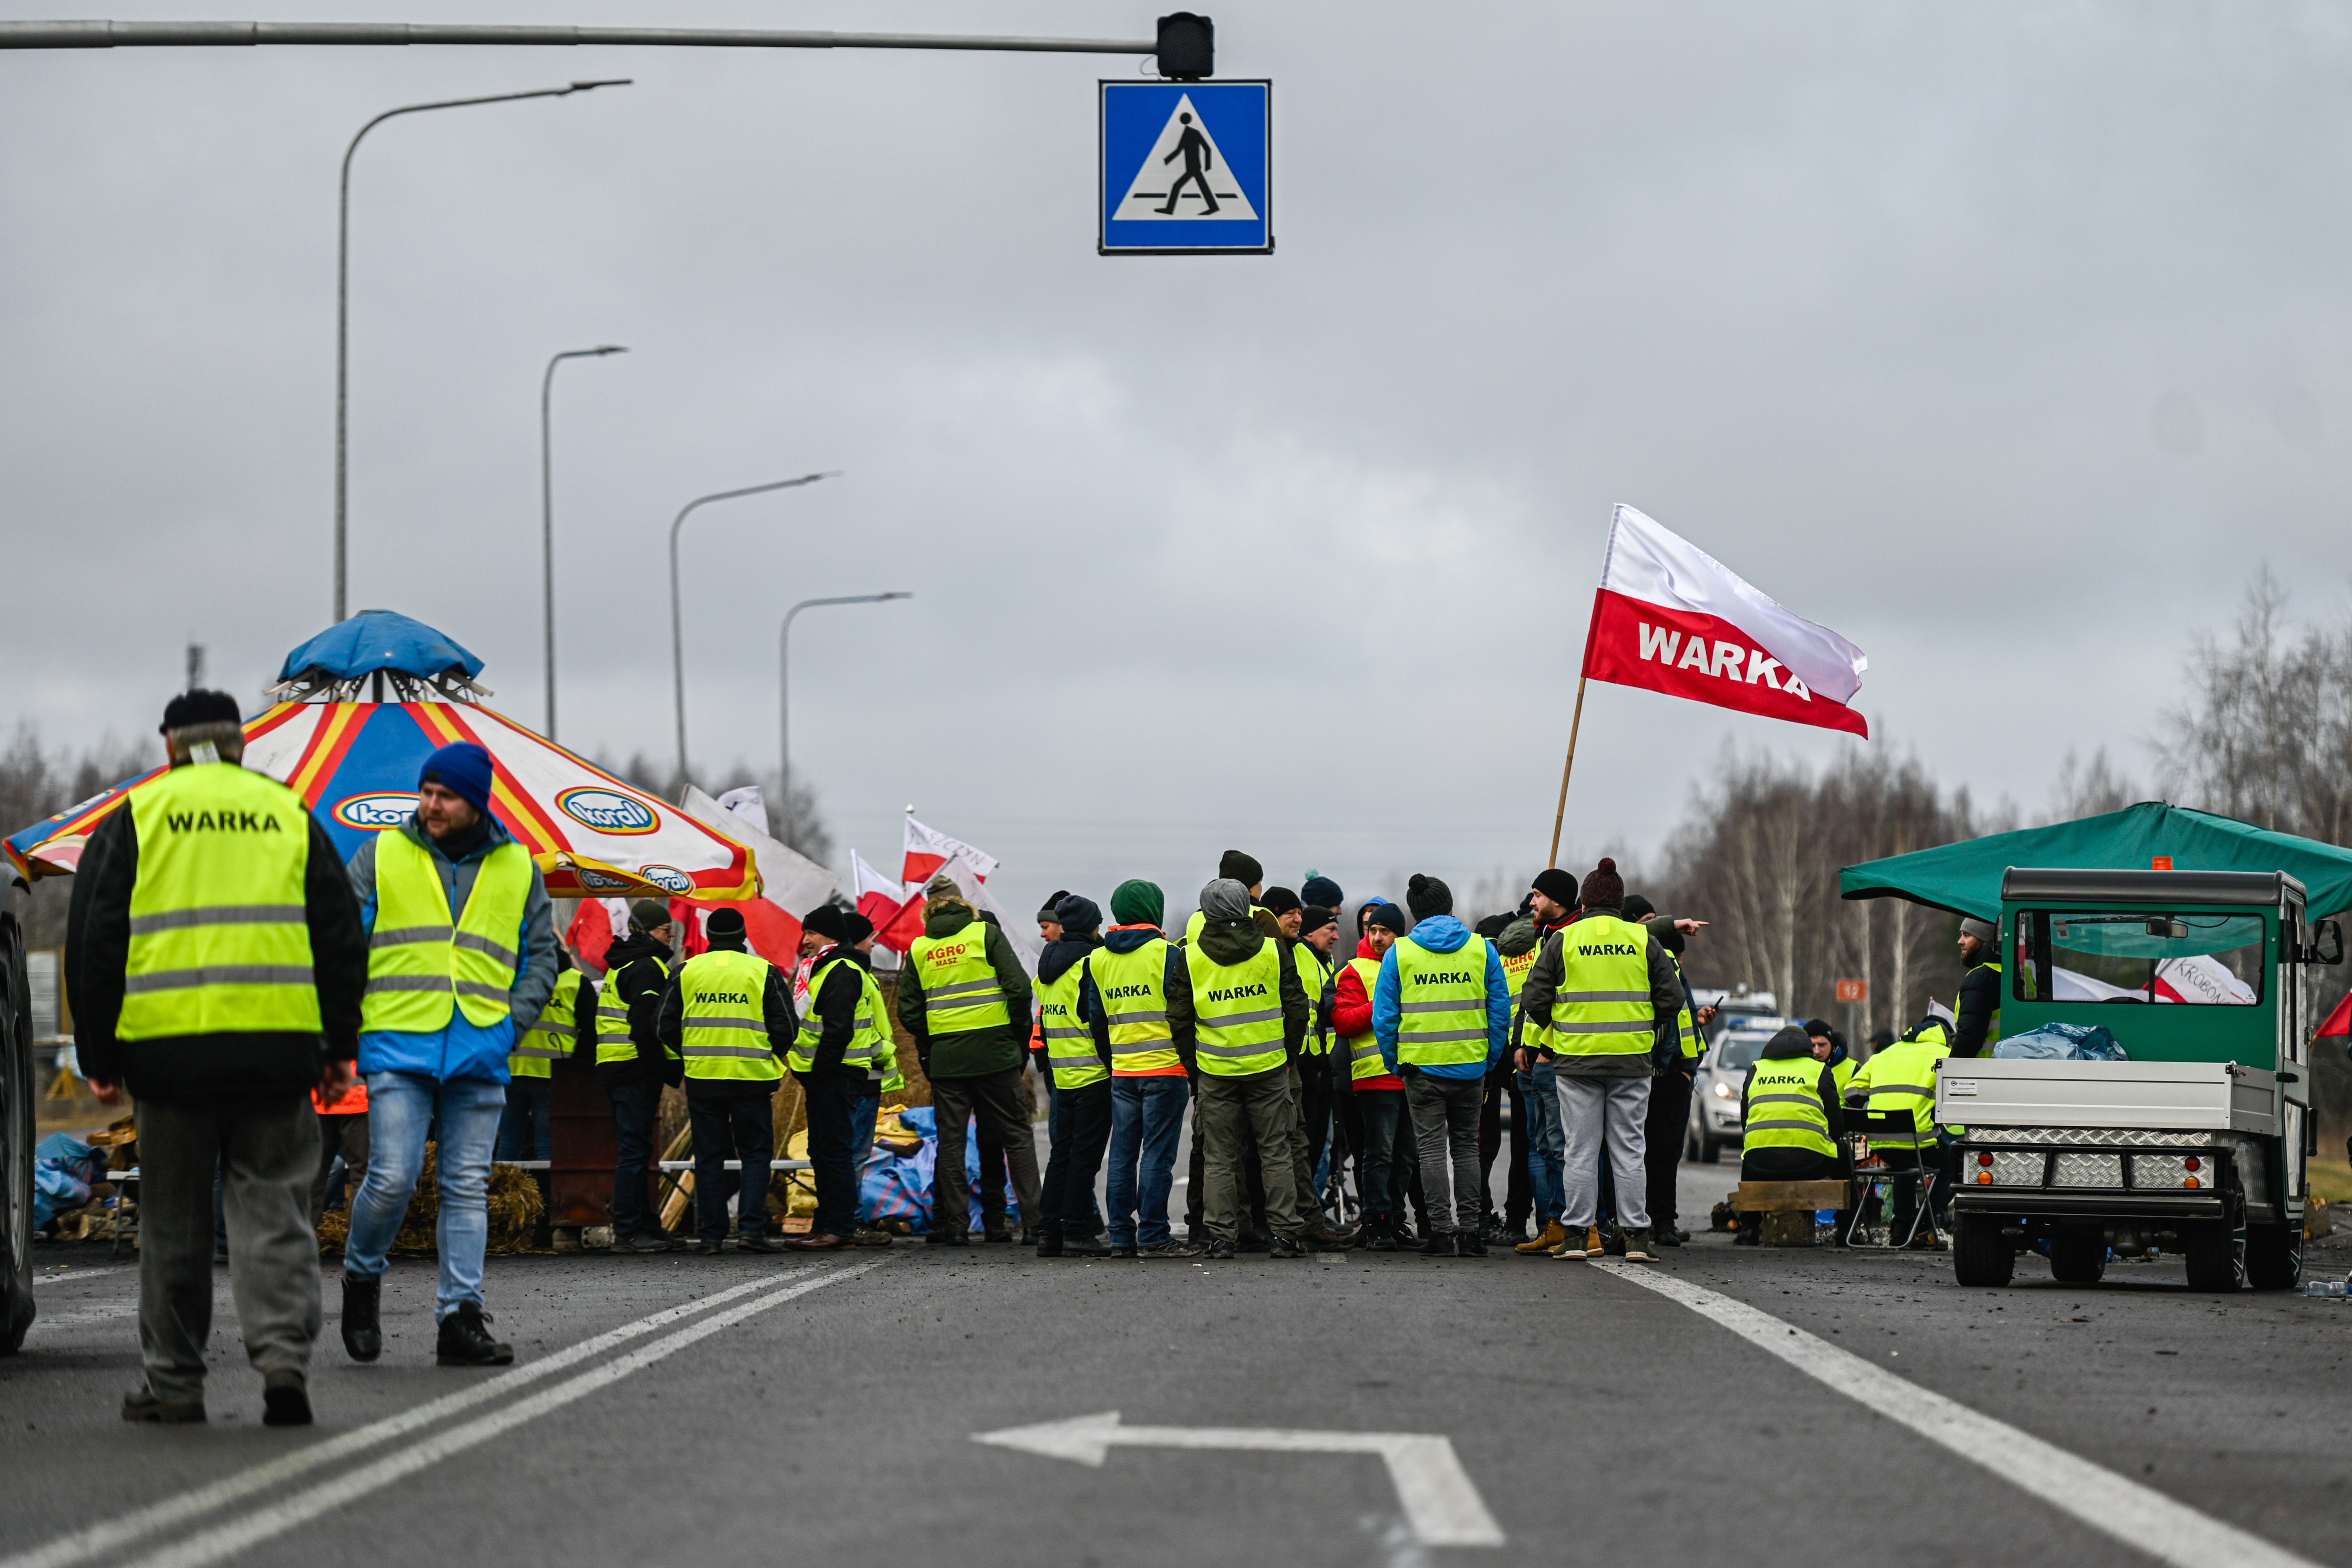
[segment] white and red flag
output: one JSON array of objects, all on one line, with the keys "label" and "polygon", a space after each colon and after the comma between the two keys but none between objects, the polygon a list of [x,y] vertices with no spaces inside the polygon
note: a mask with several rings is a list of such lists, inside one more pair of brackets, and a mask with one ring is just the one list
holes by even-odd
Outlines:
[{"label": "white and red flag", "polygon": [[997,858],[922,824],[909,815],[906,818],[904,860],[900,881],[918,890],[950,860],[961,856],[982,882],[1001,865]]},{"label": "white and red flag", "polygon": [[877,942],[896,952],[904,952],[923,931],[922,911],[926,900],[919,884],[910,898],[898,884],[886,879],[853,849],[854,898],[858,910],[875,926]]},{"label": "white and red flag", "polygon": [[1615,510],[1583,661],[1585,678],[1639,688],[1790,721],[1868,735],[1866,721],[1850,704],[1860,689],[1868,660],[1860,648],[1831,629],[1795,615],[1706,553],[1634,508],[1620,504]]}]

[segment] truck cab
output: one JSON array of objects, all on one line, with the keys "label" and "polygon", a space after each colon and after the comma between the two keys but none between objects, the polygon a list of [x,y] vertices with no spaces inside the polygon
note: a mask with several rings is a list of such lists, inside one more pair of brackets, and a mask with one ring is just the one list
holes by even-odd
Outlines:
[{"label": "truck cab", "polygon": [[1957,1142],[1953,1258],[1960,1285],[2006,1285],[2021,1251],[2047,1249],[2053,1277],[2071,1283],[2095,1283],[2110,1256],[2183,1255],[2192,1289],[2292,1289],[2299,1282],[2306,1160],[2314,1132],[2305,1055],[2310,1007],[2305,965],[2341,961],[2340,928],[2305,924],[2305,886],[2285,872],[2007,868],[2000,923],[2002,1040],[2053,1024],[2105,1026],[2125,1059],[1949,1058],[1939,1064],[1936,1119]]}]

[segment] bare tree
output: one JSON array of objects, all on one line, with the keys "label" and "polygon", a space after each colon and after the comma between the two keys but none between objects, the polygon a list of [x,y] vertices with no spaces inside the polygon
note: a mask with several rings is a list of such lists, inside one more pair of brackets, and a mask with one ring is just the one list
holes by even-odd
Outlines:
[{"label": "bare tree", "polygon": [[[151,746],[121,743],[110,738],[82,754],[46,751],[31,725],[21,725],[0,755],[0,836],[11,836],[89,800],[111,785],[121,784],[161,763],[160,742]],[[26,924],[28,946],[35,949],[62,946],[70,884],[62,879],[46,879],[37,884],[20,911]]]}]

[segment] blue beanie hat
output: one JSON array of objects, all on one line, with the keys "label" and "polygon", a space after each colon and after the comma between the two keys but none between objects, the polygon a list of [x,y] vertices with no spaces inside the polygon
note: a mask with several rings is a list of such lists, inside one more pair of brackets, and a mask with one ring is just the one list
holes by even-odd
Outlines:
[{"label": "blue beanie hat", "polygon": [[486,816],[490,813],[489,802],[494,774],[490,755],[483,746],[471,742],[452,743],[439,748],[426,759],[419,774],[419,785],[436,782],[467,800]]}]

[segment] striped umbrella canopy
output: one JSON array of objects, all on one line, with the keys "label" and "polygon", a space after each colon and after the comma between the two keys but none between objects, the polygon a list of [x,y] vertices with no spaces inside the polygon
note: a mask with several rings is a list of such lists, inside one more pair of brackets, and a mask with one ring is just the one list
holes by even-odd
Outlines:
[{"label": "striped umbrella canopy", "polygon": [[[643,896],[738,900],[757,897],[761,886],[752,852],[733,839],[485,706],[471,701],[426,700],[412,701],[282,701],[246,722],[245,765],[277,778],[300,794],[348,858],[370,835],[396,827],[413,813],[422,763],[438,746],[468,740],[484,745],[496,764],[491,809],[541,866],[549,892],[555,897]],[[113,787],[7,839],[9,860],[27,879],[71,873],[95,826],[158,770]]]}]

